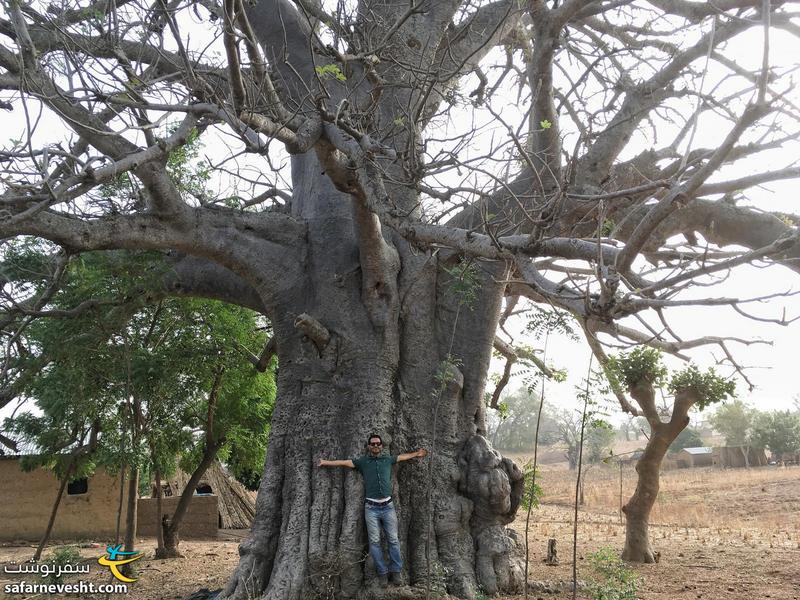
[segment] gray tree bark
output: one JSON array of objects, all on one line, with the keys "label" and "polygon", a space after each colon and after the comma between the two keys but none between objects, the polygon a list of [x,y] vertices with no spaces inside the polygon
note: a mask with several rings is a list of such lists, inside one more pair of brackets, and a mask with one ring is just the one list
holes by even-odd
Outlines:
[{"label": "gray tree bark", "polygon": [[[461,597],[472,598],[480,585],[489,593],[521,590],[521,568],[503,526],[513,519],[522,493],[522,474],[512,462],[492,450],[485,438],[483,391],[504,285],[497,282],[507,270],[503,263],[478,263],[478,300],[471,306],[459,305],[444,267],[458,259],[416,249],[398,237],[384,237],[397,256],[391,279],[382,285],[376,301],[364,301],[376,288],[366,288],[355,233],[358,218],[323,176],[314,157],[295,157],[295,172],[303,190],[295,216],[308,219],[308,249],[303,258],[303,275],[275,301],[273,319],[279,362],[278,391],[266,466],[258,497],[256,517],[250,537],[241,545],[241,561],[222,598],[290,599],[311,597],[331,581],[341,597],[356,597],[375,574],[365,562],[366,542],[363,518],[363,485],[357,473],[313,469],[317,457],[355,457],[361,453],[367,434],[380,433],[393,454],[419,447],[430,448],[431,478],[423,461],[405,464],[397,472],[395,491],[407,580],[414,584],[427,581],[428,547],[433,579]],[[445,380],[436,376],[443,365],[449,369]],[[428,545],[428,520],[434,522]],[[327,335],[314,334],[322,327]]]}]

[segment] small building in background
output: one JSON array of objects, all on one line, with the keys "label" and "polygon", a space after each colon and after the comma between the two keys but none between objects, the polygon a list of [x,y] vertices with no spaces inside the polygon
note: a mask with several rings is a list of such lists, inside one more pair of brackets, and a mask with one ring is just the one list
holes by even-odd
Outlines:
[{"label": "small building in background", "polygon": [[722,468],[736,468],[766,466],[768,462],[765,450],[746,446],[722,446],[713,448],[713,465]]},{"label": "small building in background", "polygon": [[[248,491],[245,487],[226,471],[219,461],[213,461],[193,490],[193,497],[181,528],[180,536],[186,538],[199,538],[217,536],[217,529],[250,529],[255,515],[255,494]],[[188,474],[179,469],[176,473],[162,481],[162,514],[173,514],[181,496],[190,479]],[[139,529],[142,535],[157,535],[157,504],[155,484],[152,484],[151,498],[140,498],[138,503],[139,517]]]},{"label": "small building in background", "polygon": [[[44,535],[61,483],[52,471],[41,467],[26,471],[21,468],[22,455],[7,456],[0,455],[0,541],[39,540]],[[120,488],[127,494],[127,486],[120,476],[113,476],[99,466],[91,476],[68,483],[59,506],[50,538],[54,540],[111,540],[115,539],[120,507]],[[216,538],[219,528],[250,528],[255,512],[255,496],[227,473],[219,463],[215,461],[197,486],[180,528],[181,538]],[[137,536],[157,536],[157,500],[153,498],[139,498],[137,502]],[[188,482],[188,476],[180,471],[176,477],[164,482],[164,496],[162,500],[162,515],[173,515],[181,493]],[[119,522],[124,533],[127,511],[127,500],[123,498]]]},{"label": "small building in background", "polygon": [[[25,472],[21,467],[22,456],[0,456],[0,540],[39,540],[45,532],[61,482],[49,469],[39,468]],[[86,539],[113,538],[116,531],[120,492],[120,477],[113,477],[102,468],[98,468],[92,476],[69,483],[64,492],[56,517],[51,535],[51,539]],[[121,523],[125,522],[126,508],[124,502]]]},{"label": "small building in background", "polygon": [[711,447],[693,447],[682,449],[677,456],[678,468],[690,468],[708,466],[712,466],[713,462],[712,458],[713,450]]}]

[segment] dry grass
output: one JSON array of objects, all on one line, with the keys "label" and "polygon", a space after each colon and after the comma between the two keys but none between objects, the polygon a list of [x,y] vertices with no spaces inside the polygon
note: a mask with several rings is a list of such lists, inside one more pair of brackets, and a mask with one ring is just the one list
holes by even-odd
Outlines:
[{"label": "dry grass", "polygon": [[[800,467],[764,467],[749,469],[682,469],[662,473],[660,494],[652,516],[649,538],[662,557],[659,565],[630,565],[642,578],[641,597],[645,600],[749,600],[767,598],[786,600],[800,600]],[[571,577],[572,529],[575,474],[563,467],[543,467],[540,480],[544,490],[542,505],[533,511],[529,533],[533,579],[549,581],[569,581]],[[592,466],[586,474],[585,500],[578,517],[578,571],[581,578],[588,574],[585,556],[605,545],[621,552],[625,537],[625,524],[620,519],[620,472],[618,467]],[[555,568],[541,566],[548,538],[557,539],[563,564]],[[636,474],[632,466],[622,468],[623,503],[628,500],[636,485]],[[525,519],[522,513],[512,525],[524,539]]]},{"label": "dry grass", "polygon": [[[660,492],[651,516],[651,532],[654,542],[676,538],[695,541],[703,545],[738,548],[800,550],[800,495],[800,467],[767,467],[747,469],[721,469],[705,468],[672,470],[662,473]],[[594,465],[585,472],[584,489],[584,503],[580,508],[579,538],[586,541],[604,538],[612,542],[618,537],[620,547],[624,538],[623,518],[619,507],[631,497],[636,484],[636,474],[633,466],[624,466],[621,472],[617,466]],[[543,508],[539,521],[532,529],[536,537],[554,537],[569,517],[570,511],[552,514],[547,511],[547,507],[564,509],[573,505],[576,473],[563,466],[542,468],[540,479],[544,492],[542,500]],[[562,514],[553,521],[555,514]]]}]

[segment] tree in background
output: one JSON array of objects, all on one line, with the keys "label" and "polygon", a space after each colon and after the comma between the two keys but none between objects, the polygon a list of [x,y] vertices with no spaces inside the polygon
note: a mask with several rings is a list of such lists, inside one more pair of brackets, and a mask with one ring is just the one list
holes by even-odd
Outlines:
[{"label": "tree in background", "polygon": [[[572,313],[598,356],[616,338],[678,354],[701,345],[719,349],[731,371],[740,370],[730,338],[685,336],[668,324],[672,308],[702,305],[746,311],[749,299],[713,293],[712,282],[737,279],[739,266],[753,263],[799,270],[798,217],[753,205],[750,189],[798,175],[791,144],[798,138],[790,68],[770,68],[786,56],[766,51],[757,70],[744,68],[734,55],[748,30],[794,28],[793,2],[757,3],[533,1],[315,2],[304,0],[172,4],[127,2],[48,6],[17,0],[0,20],[0,90],[17,123],[31,123],[3,154],[0,239],[29,235],[50,240],[72,255],[89,251],[153,250],[153,268],[168,264],[160,290],[221,299],[260,311],[271,319],[280,363],[278,400],[253,534],[242,544],[240,566],[221,597],[295,600],[313,594],[334,559],[345,565],[333,584],[342,596],[356,597],[372,578],[359,561],[363,550],[352,479],[319,475],[311,466],[319,455],[353,456],[367,431],[381,431],[393,452],[430,445],[430,478],[421,464],[399,481],[398,498],[411,582],[447,573],[443,585],[459,597],[517,591],[524,586],[505,531],[519,503],[521,472],[494,454],[486,439],[485,378],[505,308],[520,299]],[[5,300],[2,387],[3,404],[15,396],[19,333],[48,300],[43,294],[20,292]],[[213,140],[205,166],[220,180],[198,189],[176,183],[172,159],[195,138]],[[750,158],[772,150],[776,158],[743,175]],[[101,186],[117,180],[127,193],[109,198]],[[475,300],[466,307],[459,293],[467,279]],[[16,118],[42,109],[42,119]],[[201,31],[187,31],[199,14]]]},{"label": "tree in background", "polygon": [[625,441],[631,441],[632,438],[638,440],[639,435],[637,429],[634,419],[632,415],[625,416],[620,424],[619,430],[621,438]]},{"label": "tree in background", "polygon": [[668,452],[671,453],[675,453],[685,448],[702,447],[706,445],[697,430],[687,427],[682,430],[671,444],[670,444]]},{"label": "tree in background", "polygon": [[[522,388],[505,396],[499,404],[495,418],[489,420],[489,438],[496,448],[516,452],[529,451],[533,449],[540,396],[538,391]],[[545,406],[542,411],[541,424],[539,430],[539,446],[548,446],[559,441],[559,436],[553,409]]]},{"label": "tree in background", "polygon": [[[259,373],[249,349],[262,348],[267,340],[252,311],[219,302],[186,298],[142,299],[138,293],[144,274],[133,269],[137,261],[122,254],[88,253],[66,263],[59,290],[49,300],[50,308],[25,330],[24,341],[29,350],[24,359],[38,368],[29,370],[20,391],[34,402],[40,414],[23,412],[5,424],[12,435],[38,448],[43,461],[52,461],[62,453],[77,456],[71,446],[86,449],[80,442],[92,429],[91,463],[79,470],[75,464],[65,470],[62,479],[88,474],[99,463],[113,471],[126,470],[128,483],[126,546],[132,550],[136,531],[136,503],[139,493],[141,471],[155,474],[159,491],[161,477],[175,472],[177,456],[195,484],[218,455],[225,457],[233,446],[238,449],[240,463],[253,470],[262,464],[275,390],[271,372]],[[26,247],[7,254],[6,273],[22,286],[24,271],[29,282],[36,282],[32,265],[46,261],[45,248]],[[159,541],[158,556],[176,556],[179,528],[195,487],[190,484]],[[66,306],[85,307],[79,310],[65,311]]]},{"label": "tree in background", "polygon": [[[583,460],[589,464],[595,464],[602,461],[609,456],[615,437],[613,426],[592,414],[589,414],[584,434],[584,455]],[[553,417],[555,421],[559,443],[564,445],[570,470],[577,469],[578,455],[580,449],[582,413],[575,410],[559,410]]]},{"label": "tree in background", "polygon": [[776,460],[785,460],[788,455],[792,455],[793,460],[800,452],[800,412],[786,410],[788,411],[762,412],[756,416],[752,435],[753,444],[762,448],[768,448]]},{"label": "tree in background", "polygon": [[607,422],[599,419],[596,419],[590,422],[585,437],[584,459],[590,464],[597,464],[603,462],[611,456],[612,447],[616,436],[613,426]]},{"label": "tree in background", "polygon": [[[643,453],[636,465],[637,485],[633,495],[623,508],[626,518],[626,536],[623,559],[638,562],[651,563],[655,561],[655,554],[650,541],[648,530],[650,513],[658,495],[661,463],[670,446],[689,423],[689,410],[696,406],[700,410],[734,394],[735,382],[718,377],[712,368],[703,374],[693,364],[675,373],[667,381],[667,370],[662,363],[660,353],[652,348],[639,347],[629,352],[606,359],[606,374],[610,384],[619,394],[623,389],[630,394],[647,420],[651,431]],[[669,418],[664,421],[656,403],[656,389],[664,386],[673,397]]]},{"label": "tree in background", "polygon": [[758,413],[741,400],[735,399],[731,401],[720,405],[714,413],[710,416],[709,420],[714,429],[723,435],[727,446],[739,446],[744,458],[746,467],[750,468],[749,459],[750,450],[753,440],[753,430]]},{"label": "tree in background", "polygon": [[239,458],[252,469],[256,460],[263,460],[268,428],[275,391],[271,371],[259,373],[246,358],[253,348],[263,347],[267,336],[258,330],[255,314],[249,310],[213,301],[190,299],[169,299],[138,315],[139,323],[131,325],[128,346],[133,355],[130,362],[132,396],[140,399],[138,413],[142,426],[142,442],[159,462],[177,454],[181,456],[180,466],[190,477],[176,507],[163,528],[163,545],[156,551],[159,557],[178,557],[179,530],[196,487],[213,460],[227,457],[231,446],[251,445],[250,453]]}]

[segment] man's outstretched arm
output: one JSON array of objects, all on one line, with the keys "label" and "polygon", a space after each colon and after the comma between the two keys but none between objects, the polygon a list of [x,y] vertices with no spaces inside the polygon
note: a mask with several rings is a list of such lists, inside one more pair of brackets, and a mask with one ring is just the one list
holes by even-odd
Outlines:
[{"label": "man's outstretched arm", "polygon": [[355,468],[353,461],[349,459],[341,460],[326,460],[320,458],[317,463],[317,467],[340,467]]},{"label": "man's outstretched arm", "polygon": [[397,456],[397,462],[407,461],[416,458],[424,458],[428,453],[425,448],[421,448],[413,452],[401,454]]}]

